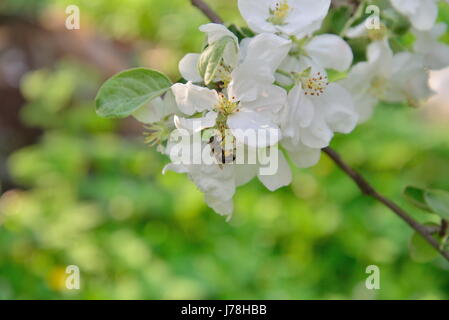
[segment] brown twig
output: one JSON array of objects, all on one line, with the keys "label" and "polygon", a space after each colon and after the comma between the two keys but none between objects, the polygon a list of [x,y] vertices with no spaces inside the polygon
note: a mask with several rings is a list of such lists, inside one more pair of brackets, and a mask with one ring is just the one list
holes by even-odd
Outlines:
[{"label": "brown twig", "polygon": [[329,147],[323,149],[323,152],[327,154],[358,186],[364,194],[373,198],[380,202],[391,210],[417,232],[430,244],[447,260],[449,261],[449,253],[441,248],[439,243],[432,235],[432,231],[416,221],[405,211],[392,201],[386,198],[380,194],[368,183],[366,179],[344,162],[340,155],[335,151]]},{"label": "brown twig", "polygon": [[[429,229],[416,221],[411,216],[392,201],[384,197],[380,194],[370,185],[366,179],[344,162],[340,155],[335,151],[329,147],[323,149],[323,152],[327,154],[358,186],[364,194],[373,198],[380,202],[391,210],[409,225],[413,229],[417,232],[442,255],[445,259],[449,261],[449,253],[441,248],[437,240],[432,236],[435,230]],[[223,20],[205,3],[201,0],[191,0],[192,5],[200,9],[212,22],[216,23],[223,24]]]},{"label": "brown twig", "polygon": [[196,7],[207,17],[208,17],[211,22],[219,24],[223,24],[223,21],[204,1],[200,0],[191,0],[191,4]]}]

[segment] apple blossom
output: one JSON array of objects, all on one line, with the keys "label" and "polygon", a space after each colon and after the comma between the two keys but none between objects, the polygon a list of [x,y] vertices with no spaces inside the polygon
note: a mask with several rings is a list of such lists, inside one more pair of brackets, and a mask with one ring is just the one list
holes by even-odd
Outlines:
[{"label": "apple blossom", "polygon": [[370,44],[367,49],[367,53],[368,61],[356,64],[351,70],[347,78],[341,81],[341,84],[350,91],[353,95],[356,107],[360,117],[360,121],[366,121],[371,115],[375,106],[379,101],[394,102],[408,101],[412,105],[419,105],[421,101],[427,99],[432,93],[428,85],[428,73],[424,67],[424,62],[422,56],[408,52],[401,52],[394,55],[388,43],[388,39],[383,39]]},{"label": "apple blossom", "polygon": [[441,36],[446,33],[447,29],[447,25],[443,23],[439,23],[434,26],[432,30],[426,31],[413,30],[416,40],[414,44],[414,52],[424,55],[424,60],[425,66],[433,70],[437,70],[442,69],[449,66],[449,46],[438,41]]},{"label": "apple blossom", "polygon": [[238,5],[241,14],[252,30],[258,33],[278,33],[289,36],[293,36],[300,38],[310,35],[321,27],[322,22],[328,13],[331,1],[329,0],[316,0],[312,1],[308,0],[239,0]]},{"label": "apple blossom", "polygon": [[[331,0],[238,0],[238,7],[244,19],[255,34],[215,23],[204,24],[198,29],[207,36],[207,45],[201,53],[188,53],[179,63],[179,71],[185,81],[173,84],[165,75],[153,70],[139,68],[126,71],[108,80],[97,96],[97,111],[100,116],[121,118],[132,116],[147,126],[146,141],[171,159],[162,172],[173,171],[186,174],[204,195],[206,203],[215,211],[230,218],[234,209],[233,199],[237,188],[257,177],[268,190],[273,191],[291,183],[292,173],[285,155],[300,168],[311,167],[319,161],[322,149],[328,147],[336,133],[350,134],[359,122],[367,121],[379,101],[418,105],[432,94],[428,84],[428,69],[441,69],[449,64],[449,47],[437,41],[447,29],[445,25],[435,24],[437,13],[437,0],[390,0],[395,9],[410,20],[412,26],[398,32],[385,18],[380,21],[380,29],[368,29],[366,23],[350,28],[352,23],[364,19],[356,13],[341,32],[347,38],[364,38],[356,45],[358,54],[366,52],[366,60],[352,66],[354,57],[352,48],[343,38],[335,34],[318,32],[330,9]],[[415,41],[406,48],[401,45],[399,35],[414,35]],[[330,79],[336,70],[340,80]],[[396,44],[394,52],[390,44]]]},{"label": "apple blossom", "polygon": [[393,7],[399,12],[404,15],[408,17],[414,28],[423,31],[432,29],[436,21],[438,13],[438,0],[390,0]]}]

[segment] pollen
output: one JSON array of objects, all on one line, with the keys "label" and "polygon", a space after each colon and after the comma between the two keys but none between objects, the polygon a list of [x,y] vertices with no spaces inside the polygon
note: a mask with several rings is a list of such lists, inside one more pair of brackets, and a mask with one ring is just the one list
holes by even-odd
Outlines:
[{"label": "pollen", "polygon": [[235,97],[231,97],[230,99],[227,97],[222,93],[220,93],[219,96],[219,101],[217,106],[216,107],[217,110],[224,115],[227,116],[239,111],[239,102],[235,100],[237,99]]},{"label": "pollen", "polygon": [[329,84],[328,79],[326,75],[321,73],[322,72],[319,72],[314,75],[303,79],[302,80],[302,86],[305,93],[305,95],[315,96],[319,96],[324,93],[325,90]]},{"label": "pollen", "polygon": [[291,10],[291,8],[289,5],[287,0],[283,0],[281,1],[277,1],[274,7],[269,9],[270,17],[268,21],[276,25],[282,25],[285,23],[285,19],[286,19]]}]

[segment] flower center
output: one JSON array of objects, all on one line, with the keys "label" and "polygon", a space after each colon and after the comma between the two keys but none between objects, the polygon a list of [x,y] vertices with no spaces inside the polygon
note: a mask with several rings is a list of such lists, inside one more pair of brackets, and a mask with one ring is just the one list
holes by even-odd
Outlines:
[{"label": "flower center", "polygon": [[232,114],[237,111],[240,111],[238,110],[239,102],[235,100],[237,98],[233,97],[229,100],[223,93],[219,93],[219,101],[216,107],[219,113],[223,114],[224,116],[228,116]]},{"label": "flower center", "polygon": [[380,76],[375,76],[371,82],[371,86],[370,90],[374,95],[378,97],[382,97],[384,93],[386,88],[385,85],[387,83],[385,78],[384,78]]},{"label": "flower center", "polygon": [[305,93],[305,95],[318,96],[319,96],[324,93],[325,90],[329,84],[328,79],[326,75],[321,73],[321,72],[316,73],[316,74],[301,78],[301,81],[303,89]]},{"label": "flower center", "polygon": [[288,0],[283,0],[281,1],[277,1],[274,8],[270,8],[269,10],[270,16],[267,21],[270,22],[275,25],[283,25],[285,24],[285,20],[289,13],[290,13],[291,9],[288,3]]},{"label": "flower center", "polygon": [[368,29],[368,38],[372,41],[376,41],[384,39],[388,34],[388,29],[384,26],[386,25],[381,24],[380,28],[378,28]]}]

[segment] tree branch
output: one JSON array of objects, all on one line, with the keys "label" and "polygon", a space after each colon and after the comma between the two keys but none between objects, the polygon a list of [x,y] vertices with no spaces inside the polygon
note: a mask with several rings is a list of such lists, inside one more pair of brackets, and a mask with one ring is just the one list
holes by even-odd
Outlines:
[{"label": "tree branch", "polygon": [[391,210],[417,232],[449,262],[449,253],[441,248],[439,243],[432,235],[433,231],[427,228],[415,220],[405,211],[392,201],[379,194],[369,183],[366,179],[348,165],[344,161],[338,153],[329,147],[323,149],[323,152],[327,154],[336,164],[341,169],[356,183],[362,192],[362,193],[375,199]]},{"label": "tree branch", "polygon": [[208,17],[211,22],[219,24],[223,24],[223,20],[204,2],[205,1],[200,0],[191,0],[191,4],[196,7],[207,17]]},{"label": "tree branch", "polygon": [[[373,188],[366,179],[344,162],[338,153],[329,147],[323,149],[323,152],[327,154],[358,186],[361,191],[366,195],[375,199],[387,207],[404,221],[413,229],[417,232],[449,262],[449,253],[441,248],[439,243],[432,235],[436,231],[422,225],[415,220],[406,212],[392,201],[384,197]],[[205,3],[201,0],[191,0],[192,5],[196,7],[214,23],[223,24],[223,20]],[[441,228],[448,229],[447,225]]]}]

